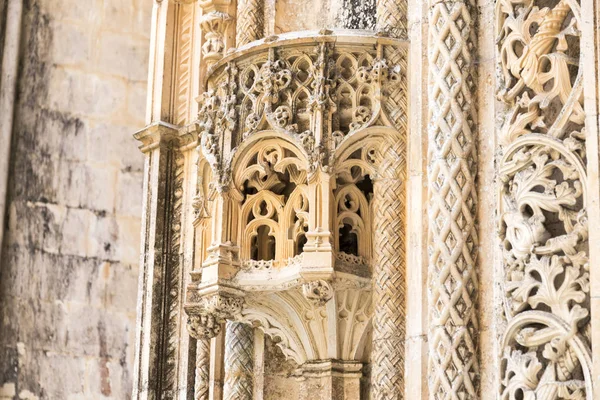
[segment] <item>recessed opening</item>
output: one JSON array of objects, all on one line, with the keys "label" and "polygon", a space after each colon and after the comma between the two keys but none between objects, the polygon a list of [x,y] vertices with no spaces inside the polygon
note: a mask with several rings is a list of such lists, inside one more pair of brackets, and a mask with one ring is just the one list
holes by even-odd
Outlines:
[{"label": "recessed opening", "polygon": [[339,230],[339,250],[345,253],[353,255],[358,256],[358,238],[351,225],[349,224],[344,224]]},{"label": "recessed opening", "polygon": [[251,250],[251,256],[252,260],[259,261],[269,261],[275,259],[275,255],[276,241],[274,237],[270,235],[270,227],[263,225],[258,228],[257,233],[252,239]]}]

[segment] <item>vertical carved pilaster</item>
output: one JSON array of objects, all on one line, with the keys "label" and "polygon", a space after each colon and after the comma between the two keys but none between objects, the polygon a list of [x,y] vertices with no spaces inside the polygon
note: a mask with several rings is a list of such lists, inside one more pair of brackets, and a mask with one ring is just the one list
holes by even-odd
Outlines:
[{"label": "vertical carved pilaster", "polygon": [[441,1],[432,0],[430,4],[429,43],[429,100],[430,118],[428,135],[429,215],[429,355],[429,396],[433,399],[478,399],[479,369],[478,365],[477,334],[478,325],[476,306],[478,284],[476,270],[478,240],[475,221],[476,213],[476,192],[475,183],[476,167],[474,76],[475,31],[474,26],[475,6],[469,0],[453,1]]},{"label": "vertical carved pilaster", "polygon": [[236,46],[239,47],[256,40],[261,39],[264,35],[264,0],[238,0],[236,31]]},{"label": "vertical carved pilaster", "polygon": [[143,254],[139,285],[140,297],[138,301],[138,329],[136,342],[136,366],[134,388],[134,399],[175,397],[178,386],[178,370],[177,349],[179,341],[181,289],[180,272],[180,239],[183,171],[183,158],[177,147],[177,131],[171,126],[163,124],[154,124],[137,133],[135,137],[142,142],[142,150],[146,155],[144,190],[145,199],[144,205],[142,250]]},{"label": "vertical carved pilaster", "polygon": [[223,392],[223,400],[252,400],[253,396],[253,362],[254,354],[253,350],[254,336],[253,329],[248,325],[236,322],[226,321],[225,346],[225,378]]},{"label": "vertical carved pilaster", "polygon": [[371,368],[371,384],[374,400],[403,398],[404,388],[404,351],[406,332],[405,326],[406,316],[406,278],[405,274],[406,264],[405,237],[405,188],[406,170],[405,149],[398,140],[395,146],[389,149],[381,168],[382,175],[375,180],[374,189],[376,202],[374,224],[375,229],[374,258],[374,268],[373,272],[374,284],[373,302],[375,306],[373,321],[373,344]]},{"label": "vertical carved pilaster", "polygon": [[531,0],[516,3],[505,0],[499,0],[496,9],[500,78],[499,97],[510,109],[500,134],[501,156],[499,163],[500,210],[501,216],[500,237],[503,242],[504,302],[505,331],[500,344],[502,351],[500,394],[502,399],[513,400],[522,398],[575,399],[592,398],[592,377],[590,307],[590,270],[588,228],[588,180],[586,167],[587,145],[583,93],[584,65],[580,58],[580,28],[584,26],[579,1],[548,2]]},{"label": "vertical carved pilaster", "polygon": [[408,7],[406,0],[377,0],[376,11],[377,16],[376,29],[379,32],[384,32],[395,38],[407,39],[407,25],[408,21],[407,12]]},{"label": "vertical carved pilaster", "polygon": [[210,374],[210,339],[201,337],[197,339],[196,354],[195,376],[194,399],[197,400],[209,400]]}]

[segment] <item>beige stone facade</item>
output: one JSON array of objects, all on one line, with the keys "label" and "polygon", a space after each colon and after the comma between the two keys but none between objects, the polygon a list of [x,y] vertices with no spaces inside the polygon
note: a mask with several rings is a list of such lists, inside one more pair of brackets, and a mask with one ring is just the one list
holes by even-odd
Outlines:
[{"label": "beige stone facade", "polygon": [[[0,107],[0,141],[0,207],[1,257],[0,284],[0,399],[76,399],[80,398],[222,400],[267,399],[339,400],[384,399],[600,399],[600,326],[600,241],[599,108],[600,3],[596,0],[152,0],[72,2],[10,0],[0,5],[2,64]],[[128,134],[135,131],[141,154]]]},{"label": "beige stone facade", "polygon": [[169,396],[202,399],[276,399],[288,392],[301,399],[491,398],[520,399],[593,398],[594,279],[597,247],[588,228],[598,217],[596,68],[594,4],[574,1],[420,2],[383,0],[357,5],[350,2],[222,1],[159,2],[155,6],[149,125],[136,135],[146,156],[145,254],[141,290],[135,398]]}]

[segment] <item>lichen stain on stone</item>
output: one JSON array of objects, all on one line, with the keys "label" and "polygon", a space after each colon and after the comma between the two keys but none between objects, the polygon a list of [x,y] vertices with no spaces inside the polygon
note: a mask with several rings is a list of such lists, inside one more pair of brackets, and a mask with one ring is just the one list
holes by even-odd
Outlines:
[{"label": "lichen stain on stone", "polygon": [[352,29],[360,29],[375,30],[376,20],[376,0],[343,0],[343,4],[339,14],[337,20],[341,28]]},{"label": "lichen stain on stone", "polygon": [[97,326],[99,342],[99,357],[100,383],[101,393],[105,396],[110,396],[112,392],[110,380],[110,370],[108,366],[109,358],[106,336],[106,327],[104,321],[100,320]]}]

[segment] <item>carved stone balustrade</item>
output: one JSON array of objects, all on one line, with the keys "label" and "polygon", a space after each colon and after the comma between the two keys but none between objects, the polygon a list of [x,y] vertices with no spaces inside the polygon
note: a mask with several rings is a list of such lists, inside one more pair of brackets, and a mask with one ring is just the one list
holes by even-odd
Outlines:
[{"label": "carved stone balustrade", "polygon": [[[248,44],[226,55],[211,68],[206,92],[201,96],[197,128],[199,140],[195,206],[197,231],[195,248],[199,252],[185,306],[190,318],[190,331],[199,337],[214,337],[225,320],[233,320],[257,327],[274,340],[286,356],[301,366],[299,379],[306,379],[306,389],[315,385],[314,379],[330,379],[329,384],[355,388],[358,396],[361,363],[369,360],[373,307],[372,278],[375,270],[373,263],[374,184],[382,177],[379,168],[390,152],[385,150],[394,145],[394,162],[399,172],[405,170],[406,126],[406,80],[407,48],[404,42],[359,31],[320,31],[271,37]],[[333,367],[315,375],[313,366],[326,360],[354,363],[352,368]],[[404,253],[403,242],[397,241],[393,252]],[[404,312],[394,317],[404,320]],[[404,209],[393,215],[404,216]],[[394,192],[403,197],[403,189]]]}]

